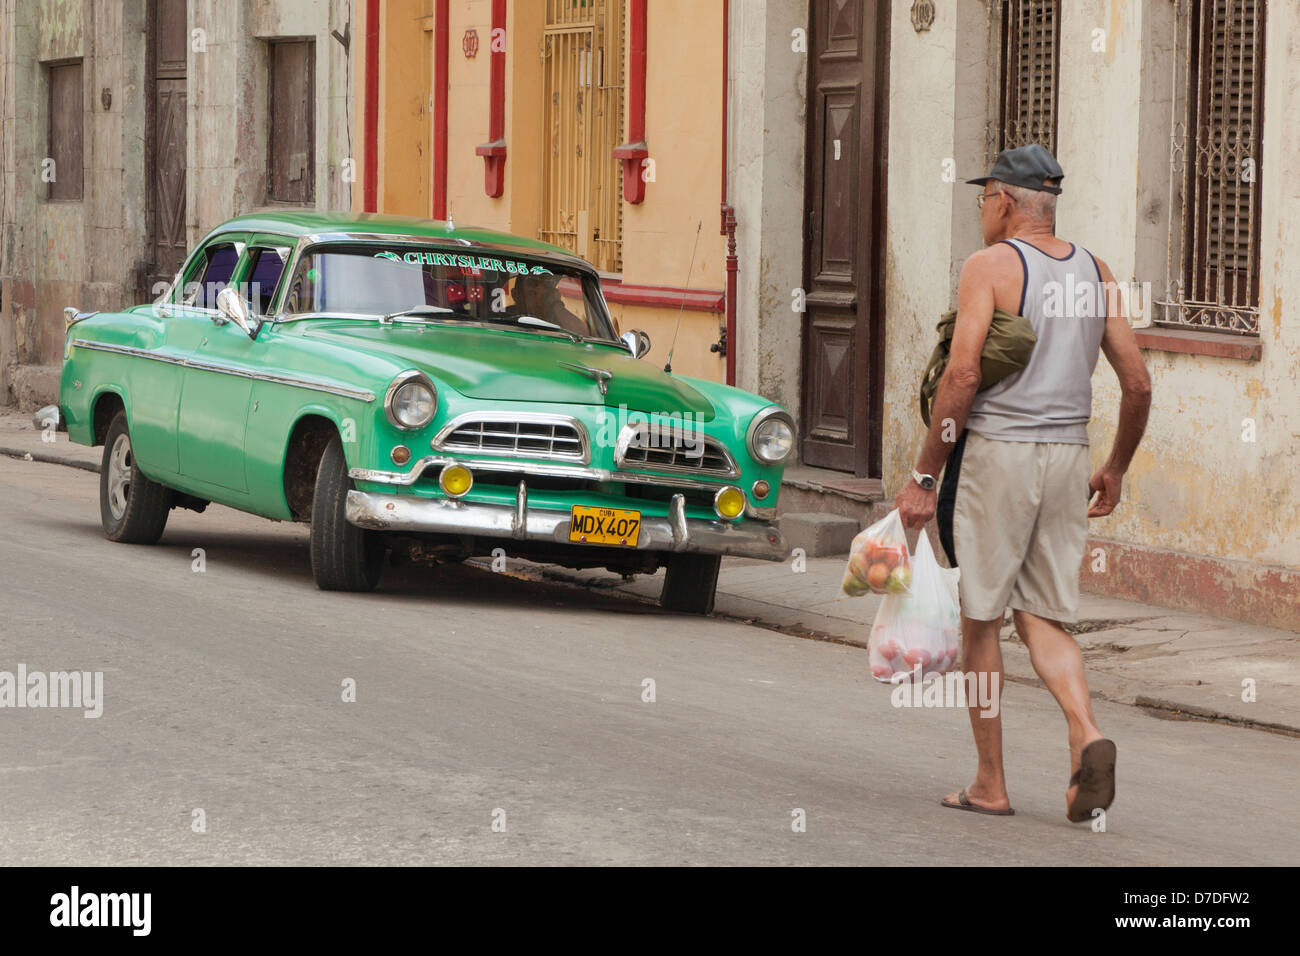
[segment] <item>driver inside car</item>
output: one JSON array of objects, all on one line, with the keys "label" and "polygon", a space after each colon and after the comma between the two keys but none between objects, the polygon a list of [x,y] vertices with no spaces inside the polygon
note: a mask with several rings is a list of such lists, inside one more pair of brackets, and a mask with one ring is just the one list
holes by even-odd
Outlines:
[{"label": "driver inside car", "polygon": [[560,277],[546,274],[518,276],[514,281],[511,291],[513,301],[518,312],[549,322],[571,332],[584,336],[590,334],[590,330],[584,320],[571,312],[566,308],[558,287]]}]

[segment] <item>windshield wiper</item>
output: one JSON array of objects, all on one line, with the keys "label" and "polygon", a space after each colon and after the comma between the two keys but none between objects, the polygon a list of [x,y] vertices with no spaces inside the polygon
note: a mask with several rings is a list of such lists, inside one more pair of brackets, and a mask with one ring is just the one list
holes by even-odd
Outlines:
[{"label": "windshield wiper", "polygon": [[427,315],[439,315],[449,313],[453,310],[438,306],[426,304],[422,304],[383,315],[379,319],[379,324],[392,324],[393,320],[400,317]]},{"label": "windshield wiper", "polygon": [[586,344],[586,338],[580,334],[548,320],[529,315],[505,316],[506,319],[515,319],[511,324],[534,331],[545,333],[557,333],[565,335],[575,344]]}]

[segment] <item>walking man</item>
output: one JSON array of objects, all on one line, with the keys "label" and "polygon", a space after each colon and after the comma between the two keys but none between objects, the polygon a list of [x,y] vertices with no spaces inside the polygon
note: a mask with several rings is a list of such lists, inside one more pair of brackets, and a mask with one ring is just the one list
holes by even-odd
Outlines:
[{"label": "walking man", "polygon": [[[1061,624],[1077,622],[1079,573],[1087,536],[1087,519],[1110,514],[1120,500],[1122,480],[1142,436],[1150,404],[1150,380],[1106,264],[1086,250],[1055,235],[1055,208],[1064,172],[1044,146],[1033,144],[1001,152],[989,175],[969,181],[983,188],[977,200],[986,248],[970,256],[960,273],[957,316],[947,365],[935,395],[931,425],[911,479],[900,489],[895,502],[906,527],[920,527],[939,511],[940,537],[951,562],[960,567],[964,670],[989,674],[989,687],[1001,689],[1003,667],[998,637],[1006,606],[1012,607],[1016,629],[1029,651],[1033,667],[1063,710],[1067,723],[1071,773],[1066,795],[1067,818],[1078,823],[1109,806],[1115,794],[1115,745],[1100,732],[1092,710],[1080,649]],[[1000,709],[983,708],[972,700],[969,712],[979,762],[973,782],[942,800],[946,807],[1001,815],[1012,815],[1003,766]],[[1026,317],[1038,340],[1024,369],[981,392],[981,356],[995,307]],[[1090,478],[1087,424],[1091,417],[1091,379],[1100,349],[1117,374],[1122,392],[1117,433],[1108,459]],[[942,488],[934,477],[944,469]]]}]

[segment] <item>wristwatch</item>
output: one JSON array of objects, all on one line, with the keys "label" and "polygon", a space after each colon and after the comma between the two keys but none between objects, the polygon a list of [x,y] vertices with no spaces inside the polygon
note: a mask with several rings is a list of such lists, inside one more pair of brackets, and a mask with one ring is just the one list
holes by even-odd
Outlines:
[{"label": "wristwatch", "polygon": [[912,473],[913,480],[924,490],[930,491],[935,489],[937,485],[937,481],[934,476],[926,474],[921,474],[913,468]]}]

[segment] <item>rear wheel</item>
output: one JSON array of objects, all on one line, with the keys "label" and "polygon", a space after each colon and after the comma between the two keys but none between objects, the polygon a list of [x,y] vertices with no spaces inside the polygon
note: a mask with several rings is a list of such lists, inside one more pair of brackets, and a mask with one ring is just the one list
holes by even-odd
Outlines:
[{"label": "rear wheel", "polygon": [[133,451],[125,411],[118,411],[110,424],[105,437],[100,473],[100,501],[102,526],[107,539],[121,543],[150,544],[157,542],[164,530],[172,503],[172,493],[170,489],[145,477],[138,468]]},{"label": "rear wheel", "polygon": [[319,465],[313,500],[310,541],[311,560],[314,579],[319,589],[361,592],[373,590],[379,582],[384,555],[384,540],[379,534],[356,527],[347,521],[345,512],[347,495],[353,484],[347,473],[347,465],[339,437],[335,434],[326,447]]},{"label": "rear wheel", "polygon": [[721,559],[720,555],[674,554],[668,558],[660,603],[663,609],[696,614],[708,614],[713,610]]}]

